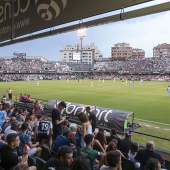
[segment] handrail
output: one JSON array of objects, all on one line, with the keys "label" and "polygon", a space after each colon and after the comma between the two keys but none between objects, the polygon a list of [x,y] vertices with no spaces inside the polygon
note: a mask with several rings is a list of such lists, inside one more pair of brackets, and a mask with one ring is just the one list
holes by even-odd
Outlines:
[{"label": "handrail", "polygon": [[138,134],[147,136],[156,138],[165,140],[170,141],[170,139],[157,136],[144,133],[135,131],[134,132],[133,130],[129,132],[137,133]]}]

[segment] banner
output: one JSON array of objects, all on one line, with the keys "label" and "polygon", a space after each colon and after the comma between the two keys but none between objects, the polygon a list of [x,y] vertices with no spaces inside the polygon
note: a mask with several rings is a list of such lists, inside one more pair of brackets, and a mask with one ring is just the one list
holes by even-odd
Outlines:
[{"label": "banner", "polygon": [[0,41],[4,41],[10,39],[12,34],[12,23],[14,23],[15,37],[18,37],[27,34],[31,34],[37,31],[48,28],[52,28],[52,27],[73,21],[80,20],[92,16],[119,9],[149,1],[149,0],[110,0],[53,0],[14,0],[14,18],[12,22],[12,6],[10,1],[0,1]]},{"label": "banner", "polygon": [[[124,125],[125,121],[130,114],[133,114],[133,112],[126,111],[122,110],[118,110],[107,108],[100,107],[90,106],[91,110],[92,111],[96,114],[97,122],[97,126],[102,128],[107,129],[115,128],[119,133],[123,133],[124,131]],[[78,104],[76,103],[66,102],[67,106],[61,113],[64,117],[65,116],[69,117],[69,121],[71,122],[80,123],[80,122],[77,116],[79,112],[85,112],[85,107],[90,105]],[[56,103],[58,105],[60,101],[52,100],[46,103],[44,107],[44,112],[48,113],[51,115],[53,108],[56,107]]]}]

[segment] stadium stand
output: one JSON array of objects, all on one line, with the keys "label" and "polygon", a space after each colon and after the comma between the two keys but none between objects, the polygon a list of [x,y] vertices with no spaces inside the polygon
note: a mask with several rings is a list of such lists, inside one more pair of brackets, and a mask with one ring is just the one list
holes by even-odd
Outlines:
[{"label": "stadium stand", "polygon": [[43,80],[64,79],[68,78],[71,79],[77,79],[79,73],[83,73],[82,78],[88,78],[92,77],[96,79],[102,79],[103,77],[106,79],[126,79],[131,80],[132,76],[134,80],[137,80],[144,79],[142,80],[170,81],[170,57],[159,57],[155,58],[131,58],[123,60],[117,60],[109,58],[100,60],[96,60],[92,65],[88,64],[81,63],[75,64],[76,63],[53,62],[47,61],[49,62],[44,62],[40,60],[22,59],[15,58],[7,59],[1,59],[0,62],[1,70],[0,77],[0,81],[9,81],[34,80],[38,80],[45,79]]},{"label": "stadium stand", "polygon": [[77,71],[90,71],[91,65],[92,64],[74,64],[68,63],[68,65],[70,69],[70,70]]},{"label": "stadium stand", "polygon": [[[30,60],[8,59],[1,59],[0,62],[1,68],[0,79],[1,81],[34,80],[38,80],[45,79],[43,80],[64,79],[80,79],[88,78],[99,79],[124,80],[129,79],[139,80],[141,79],[145,80],[164,81],[170,81],[170,57],[159,57],[157,58],[147,58],[141,59],[135,58],[131,58],[124,60],[111,60],[111,59],[96,61],[91,65],[87,64],[78,64],[58,62],[43,62],[39,60]],[[42,169],[43,165],[51,158],[58,158],[58,153],[52,151],[46,146],[41,146],[42,150],[42,154],[38,157],[28,157],[28,162],[29,166],[37,166],[37,169]],[[13,102],[13,108],[27,109],[28,112],[31,112],[35,109],[32,103]],[[122,170],[134,170],[134,163],[125,158],[122,157]],[[162,155],[165,160],[165,167],[170,170],[169,152],[158,149],[158,153]],[[20,156],[23,154],[17,150],[17,155]],[[140,148],[145,147],[142,145],[140,145]],[[30,135],[34,133],[34,131],[31,132]],[[34,140],[34,138],[31,139]]]},{"label": "stadium stand", "polygon": [[44,146],[40,145],[41,149],[42,147],[42,152],[40,158],[46,161],[51,157],[51,155],[50,151],[51,153],[50,149]]},{"label": "stadium stand", "polygon": [[[45,145],[40,145],[40,146],[42,149],[41,155],[38,157],[34,156],[36,155],[30,156],[28,156],[28,165],[31,166],[36,166],[38,170],[43,169],[43,167],[50,158],[57,158],[58,160],[58,153],[54,152],[47,147],[45,142]],[[135,170],[134,162],[131,161],[126,158],[122,157],[122,163],[121,165],[123,170]],[[156,152],[160,153],[163,158],[168,160],[165,160],[165,168],[169,170],[170,169],[170,165],[169,154],[168,152],[161,150],[157,150],[157,148],[155,152]],[[19,103],[19,102],[14,104],[14,107],[18,107],[18,106],[23,109],[27,107],[28,107],[28,105],[24,103]],[[23,154],[17,150],[17,155],[20,156]],[[34,133],[29,133],[33,141],[34,139],[32,135]],[[145,148],[145,146],[144,145],[140,145],[140,148]],[[98,165],[94,165],[97,166],[98,168]],[[32,132],[34,132],[33,130]],[[89,157],[88,159],[90,159]],[[32,110],[32,107],[31,108]],[[63,127],[64,129],[64,126]],[[74,144],[74,141],[73,142]]]},{"label": "stadium stand", "polygon": [[18,102],[14,102],[13,105],[14,108],[19,108],[24,109],[24,108],[28,110],[26,111],[30,111],[28,112],[33,111],[33,109],[34,109],[32,105],[25,103]]}]

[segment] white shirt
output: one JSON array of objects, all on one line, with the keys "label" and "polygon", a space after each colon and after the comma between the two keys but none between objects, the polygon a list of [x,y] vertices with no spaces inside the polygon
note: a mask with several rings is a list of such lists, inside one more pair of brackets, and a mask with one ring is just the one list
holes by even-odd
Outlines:
[{"label": "white shirt", "polygon": [[8,135],[8,134],[15,133],[17,132],[13,130],[12,131],[11,126],[9,126],[5,129],[4,134],[4,139],[6,142],[6,139]]}]

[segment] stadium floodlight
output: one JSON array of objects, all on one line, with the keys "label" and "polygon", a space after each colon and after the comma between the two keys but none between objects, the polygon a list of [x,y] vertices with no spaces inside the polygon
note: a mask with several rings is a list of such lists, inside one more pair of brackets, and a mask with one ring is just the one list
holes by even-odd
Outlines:
[{"label": "stadium floodlight", "polygon": [[78,29],[78,37],[83,38],[86,36],[86,28],[85,27],[83,28]]},{"label": "stadium floodlight", "polygon": [[78,30],[78,37],[80,38],[81,42],[81,63],[82,61],[82,47],[83,43],[82,45],[83,39],[86,35],[86,28],[84,27],[80,28]]}]

